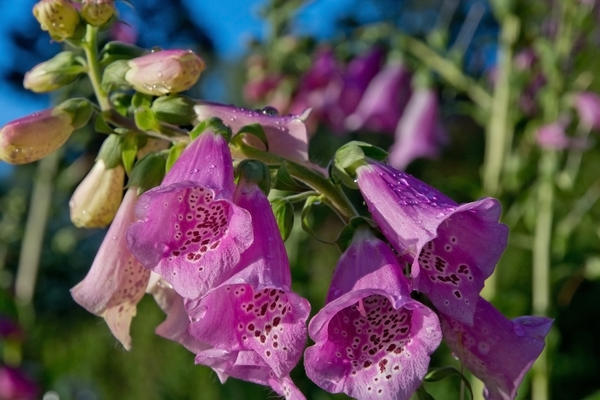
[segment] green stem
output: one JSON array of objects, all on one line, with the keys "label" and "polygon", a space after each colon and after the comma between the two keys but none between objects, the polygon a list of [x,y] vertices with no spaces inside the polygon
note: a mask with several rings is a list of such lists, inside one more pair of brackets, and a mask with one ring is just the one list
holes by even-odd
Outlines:
[{"label": "green stem", "polygon": [[[533,301],[533,314],[544,316],[548,314],[550,303],[550,257],[553,219],[554,177],[557,166],[557,155],[555,151],[548,150],[543,152],[539,164],[539,183],[537,194],[537,218],[535,228],[533,255],[532,287]],[[532,385],[532,400],[548,399],[548,365],[546,359],[546,351],[544,351],[536,362],[533,368]]]},{"label": "green stem", "polygon": [[283,197],[283,200],[293,203],[304,201],[308,197],[317,195],[320,193],[313,191],[307,191],[305,192],[300,193],[293,195]]},{"label": "green stem", "polygon": [[103,116],[107,122],[119,127],[123,128],[141,135],[144,135],[153,137],[176,143],[189,142],[189,137],[188,132],[175,126],[161,123],[160,128],[160,132],[158,131],[146,130],[148,131],[141,130],[137,127],[134,121],[120,114],[113,109],[103,112]]},{"label": "green stem", "polygon": [[106,111],[111,109],[111,105],[106,92],[104,90],[101,85],[101,74],[98,56],[97,44],[98,28],[91,25],[87,25],[86,30],[85,41],[81,44],[86,56],[88,68],[87,72],[89,77],[95,94],[102,111]]},{"label": "green stem", "polygon": [[449,83],[459,90],[464,92],[480,107],[485,110],[489,109],[491,102],[491,98],[488,92],[484,89],[474,80],[465,74],[452,62],[440,55],[420,40],[408,36],[402,35],[400,42],[403,48],[417,58],[423,63],[436,72]]},{"label": "green stem", "polygon": [[307,185],[324,196],[324,202],[334,209],[343,220],[347,222],[353,217],[359,215],[352,204],[340,188],[335,185],[328,179],[318,172],[300,164],[287,160],[273,154],[262,151],[246,144],[240,139],[234,145],[238,151],[247,157],[261,161],[268,165],[280,165],[285,164],[290,175]]},{"label": "green stem", "polygon": [[591,131],[591,128],[580,123],[577,128],[576,135],[575,137],[580,141],[581,147],[574,147],[569,150],[564,168],[558,176],[557,182],[561,188],[566,190],[574,188],[573,187],[579,171],[584,150],[583,146],[584,146]]},{"label": "green stem", "polygon": [[500,178],[506,156],[510,149],[509,147],[512,141],[512,125],[509,120],[510,96],[513,45],[518,35],[519,27],[519,21],[516,17],[508,15],[504,20],[502,25],[500,57],[498,76],[493,95],[491,112],[489,113],[483,171],[483,187],[486,194],[494,196],[500,191]]}]

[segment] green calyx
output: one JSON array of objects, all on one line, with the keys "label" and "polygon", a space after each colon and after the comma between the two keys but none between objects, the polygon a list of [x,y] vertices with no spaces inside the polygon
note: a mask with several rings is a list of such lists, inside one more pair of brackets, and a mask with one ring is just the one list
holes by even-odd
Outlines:
[{"label": "green calyx", "polygon": [[331,176],[349,188],[356,189],[357,185],[355,181],[356,177],[356,170],[361,166],[367,165],[369,159],[381,161],[387,157],[387,152],[380,148],[364,142],[357,141],[353,141],[344,145],[337,150],[333,159],[333,163],[331,169]]},{"label": "green calyx", "polygon": [[250,182],[258,185],[263,192],[268,195],[271,185],[269,168],[260,161],[247,159],[240,162],[237,168],[237,174],[240,180],[241,181]]}]

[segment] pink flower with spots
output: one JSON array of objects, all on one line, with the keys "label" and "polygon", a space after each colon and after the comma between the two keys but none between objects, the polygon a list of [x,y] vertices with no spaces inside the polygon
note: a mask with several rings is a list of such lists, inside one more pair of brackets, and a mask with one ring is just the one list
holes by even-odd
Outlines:
[{"label": "pink flower with spots", "polygon": [[485,385],[484,395],[487,400],[511,400],[516,397],[518,388],[524,376],[542,351],[544,346],[544,339],[551,327],[552,320],[544,317],[524,316],[509,320],[483,298],[478,299],[472,327],[454,319],[443,315],[441,316],[444,338],[451,350],[472,373],[483,381]]},{"label": "pink flower with spots", "polygon": [[[223,383],[229,376],[269,386],[288,399],[305,399],[289,377],[290,372],[300,359],[306,340],[306,323],[310,310],[309,302],[291,291],[291,276],[286,251],[268,200],[256,184],[247,182],[242,179],[235,193],[235,203],[249,211],[252,217],[252,227],[255,233],[253,243],[243,254],[237,268],[239,272],[219,286],[212,289],[202,298],[184,300],[190,322],[187,331],[196,341],[196,362],[213,368]],[[170,332],[182,332],[182,329],[171,329]]]},{"label": "pink flower with spots", "polygon": [[357,168],[359,188],[375,221],[392,246],[402,255],[411,259],[411,276],[413,280],[413,288],[426,294],[439,311],[470,325],[485,278],[490,276],[506,245],[508,230],[506,226],[498,222],[501,210],[499,202],[492,198],[484,198],[477,201],[460,205],[436,190],[408,174],[381,163],[374,163]]},{"label": "pink flower with spots", "polygon": [[140,264],[127,247],[126,236],[127,229],[134,220],[134,210],[137,199],[137,188],[133,187],[128,190],[91,266],[90,270],[86,276],[81,282],[71,289],[71,293],[74,300],[88,311],[104,318],[112,333],[127,351],[131,348],[131,338],[129,333],[131,321],[136,313],[136,306],[143,296],[151,273]]},{"label": "pink flower with spots", "polygon": [[432,310],[411,298],[409,286],[389,246],[364,230],[357,233],[351,245],[341,257],[333,277],[326,305],[309,323],[309,334],[316,344],[306,349],[304,362],[307,376],[323,389],[333,393],[343,392],[352,397],[362,399],[408,399],[419,386],[427,371],[431,353],[439,346],[442,337],[438,318]]},{"label": "pink flower with spots", "polygon": [[140,197],[136,210],[137,221],[130,227],[127,237],[130,250],[145,267],[157,273],[183,297],[196,298],[227,279],[233,274],[243,252],[251,245],[253,238],[250,214],[232,202],[234,189],[232,160],[227,143],[223,137],[207,132],[190,144],[167,174],[160,186],[146,192]]}]

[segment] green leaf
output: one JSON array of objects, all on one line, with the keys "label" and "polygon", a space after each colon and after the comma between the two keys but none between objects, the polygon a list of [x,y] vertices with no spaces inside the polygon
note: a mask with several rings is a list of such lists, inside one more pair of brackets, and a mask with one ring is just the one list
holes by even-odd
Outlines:
[{"label": "green leaf", "polygon": [[152,96],[138,92],[136,92],[133,96],[131,102],[131,104],[135,110],[135,108],[144,107],[150,108],[152,104]]},{"label": "green leaf", "polygon": [[134,114],[134,118],[136,125],[140,130],[147,131],[160,131],[160,124],[153,111],[149,107],[145,106],[142,106],[135,109]]},{"label": "green leaf", "polygon": [[168,172],[179,157],[185,148],[187,146],[184,144],[175,144],[169,149],[168,156],[166,162],[165,168],[165,172]]},{"label": "green leaf", "polygon": [[349,222],[342,230],[336,240],[336,244],[342,253],[349,247],[354,235],[359,228],[370,228],[370,223],[366,218],[358,216],[360,217],[353,217]]},{"label": "green leaf", "polygon": [[167,159],[167,155],[166,152],[160,152],[156,153],[151,153],[147,155],[135,165],[130,175],[129,184],[130,187],[138,187],[142,193],[143,192],[159,185],[161,182],[165,174],[165,167]]},{"label": "green leaf", "polygon": [[268,151],[269,147],[267,138],[263,128],[261,124],[255,123],[253,124],[245,125],[237,132],[235,136],[240,136],[249,135],[253,136],[257,138],[262,142],[265,147],[265,151]]},{"label": "green leaf", "polygon": [[137,138],[135,134],[129,133],[122,136],[122,146],[121,144],[122,152],[122,159],[123,165],[128,175],[131,173],[138,149]]},{"label": "green leaf", "polygon": [[334,157],[331,172],[333,178],[350,188],[356,189],[357,185],[355,181],[356,175],[356,169],[361,166],[367,164],[367,159],[384,160],[387,156],[387,152],[380,148],[365,142],[353,141],[344,145],[337,150]]},{"label": "green leaf", "polygon": [[271,205],[281,236],[284,241],[288,238],[292,230],[294,221],[294,212],[292,204],[290,202],[280,199],[279,199],[272,202]]},{"label": "green leaf", "polygon": [[111,93],[110,99],[111,103],[116,111],[120,114],[124,116],[128,114],[131,104],[133,96],[131,94],[119,92]]},{"label": "green leaf", "polygon": [[122,156],[121,158],[122,147],[122,143],[121,136],[116,134],[110,134],[104,141],[99,151],[97,159],[103,160],[107,168],[108,169],[113,168],[121,164]]},{"label": "green leaf", "polygon": [[473,399],[473,394],[469,379],[460,371],[456,368],[452,366],[446,366],[444,367],[435,368],[429,371],[425,376],[424,381],[427,382],[434,382],[439,381],[448,377],[455,375],[459,376],[464,383],[468,390],[470,394],[471,399]]},{"label": "green leaf", "polygon": [[96,132],[104,133],[106,134],[110,134],[114,132],[106,122],[104,118],[101,114],[98,114],[95,119],[94,128]]},{"label": "green leaf", "polygon": [[287,168],[287,164],[285,161],[277,170],[273,179],[272,187],[277,189],[287,191],[300,192],[306,190],[307,186],[299,182],[292,177],[289,173]]},{"label": "green leaf", "polygon": [[106,44],[102,49],[100,53],[100,62],[102,66],[106,66],[115,61],[120,60],[127,60],[141,56],[145,54],[146,50],[142,48],[132,45],[121,42],[115,41],[111,41]]},{"label": "green leaf", "polygon": [[108,92],[112,91],[113,89],[124,88],[129,88],[130,86],[128,82],[126,81],[125,76],[129,68],[128,62],[124,60],[119,60],[110,64],[105,68],[102,76],[102,80],[101,85],[104,90]]},{"label": "green leaf", "polygon": [[430,394],[429,394],[422,386],[417,389],[416,393],[419,400],[435,400],[433,396]]}]

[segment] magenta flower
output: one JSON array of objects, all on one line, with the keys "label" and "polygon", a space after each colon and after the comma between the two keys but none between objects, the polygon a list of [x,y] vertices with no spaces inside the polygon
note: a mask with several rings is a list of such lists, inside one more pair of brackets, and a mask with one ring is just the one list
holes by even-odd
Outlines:
[{"label": "magenta flower", "polygon": [[[308,163],[308,135],[302,116],[296,115],[281,116],[227,105],[207,102],[200,102],[194,108],[198,121],[204,120],[213,117],[219,118],[235,132],[246,125],[257,123],[263,127],[269,146],[269,152],[302,163]],[[251,145],[258,148],[265,148],[258,138],[249,136],[245,140]]]},{"label": "magenta flower", "polygon": [[465,325],[461,322],[446,316],[442,315],[442,327],[445,339],[451,350],[472,373],[483,381],[485,385],[484,397],[489,400],[510,400],[515,398],[519,386],[524,376],[544,348],[544,339],[553,324],[551,319],[541,317],[525,316],[509,320],[484,299],[479,298],[472,326]]},{"label": "magenta flower", "polygon": [[422,88],[415,91],[411,97],[395,130],[395,141],[390,150],[389,160],[390,164],[396,168],[403,170],[416,158],[425,157],[436,157],[442,144],[446,141],[446,133],[440,126],[439,121],[438,102],[437,95],[434,90]]},{"label": "magenta flower", "polygon": [[237,189],[235,199],[237,205],[248,210],[252,217],[252,227],[255,233],[253,243],[242,255],[237,274],[199,299],[186,301],[186,308],[192,322],[189,328],[191,335],[200,342],[212,346],[196,353],[196,362],[209,366],[216,371],[222,382],[230,376],[269,386],[288,399],[304,399],[289,377],[290,372],[300,359],[306,340],[306,323],[310,310],[310,303],[290,290],[291,277],[286,252],[268,200],[257,185],[242,180]]},{"label": "magenta flower", "polygon": [[351,130],[355,130],[363,128],[378,132],[393,133],[396,127],[410,96],[410,73],[401,61],[392,61],[385,66],[370,82],[354,113],[347,118],[346,123],[347,128]]},{"label": "magenta flower", "polygon": [[435,313],[410,297],[410,289],[391,249],[384,243],[367,232],[359,232],[348,249],[341,257],[333,278],[326,305],[309,323],[309,334],[316,344],[306,349],[304,362],[307,376],[323,389],[333,393],[343,392],[352,397],[362,399],[408,399],[419,386],[427,370],[431,354],[439,345],[442,337],[439,322]]},{"label": "magenta flower", "polygon": [[413,280],[413,288],[426,294],[439,311],[468,324],[472,323],[479,293],[483,287],[484,281],[492,272],[506,245],[508,231],[506,226],[498,222],[501,210],[498,201],[492,198],[484,198],[477,201],[460,205],[433,188],[405,173],[383,164],[375,163],[357,168],[358,185],[370,212],[384,235],[399,253],[413,258],[411,273]]},{"label": "magenta flower", "polygon": [[582,149],[587,146],[585,138],[569,137],[565,131],[567,123],[564,119],[558,119],[560,120],[539,127],[536,133],[536,141],[541,148],[553,150],[563,150],[571,148],[578,149]]},{"label": "magenta flower", "polygon": [[233,204],[232,199],[234,187],[232,159],[225,138],[207,131],[189,145],[166,175],[161,185],[144,193],[140,198],[136,210],[137,221],[129,229],[127,238],[131,251],[144,266],[160,275],[183,297],[196,298],[227,279],[232,273],[240,258],[240,254],[249,247],[253,239],[250,216],[247,211]]},{"label": "magenta flower", "polygon": [[14,368],[2,365],[0,365],[0,399],[7,400],[33,400],[37,398],[39,389],[35,383],[19,369]]},{"label": "magenta flower", "polygon": [[343,81],[336,95],[331,98],[335,101],[331,104],[328,104],[327,115],[327,121],[334,131],[339,132],[343,132],[345,128],[344,125],[346,117],[353,113],[358,105],[370,82],[380,70],[384,59],[384,51],[380,48],[374,48],[366,53],[354,58],[348,65],[343,75]]},{"label": "magenta flower", "polygon": [[575,107],[580,120],[584,124],[590,129],[600,129],[600,96],[592,92],[580,92],[575,97]]},{"label": "magenta flower", "polygon": [[137,198],[137,188],[133,187],[128,190],[91,266],[90,270],[84,279],[71,290],[72,297],[80,305],[93,314],[103,317],[115,337],[128,351],[131,347],[131,338],[129,333],[131,321],[136,314],[136,306],[143,296],[148,282],[150,272],[139,263],[127,247],[126,234],[127,230],[134,221],[134,211]]}]

